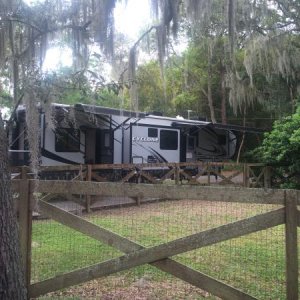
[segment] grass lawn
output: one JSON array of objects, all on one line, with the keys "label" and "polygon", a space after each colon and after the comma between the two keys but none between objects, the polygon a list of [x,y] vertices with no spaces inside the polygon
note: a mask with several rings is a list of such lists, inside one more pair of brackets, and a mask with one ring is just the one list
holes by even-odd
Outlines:
[{"label": "grass lawn", "polygon": [[[269,205],[259,205],[232,203],[220,203],[201,201],[170,201],[145,204],[140,207],[124,207],[103,210],[84,216],[87,220],[104,227],[147,247],[164,243],[191,234],[262,213],[277,208]],[[214,277],[242,290],[260,299],[285,299],[285,267],[284,226],[274,228],[179,255],[173,258],[195,269]],[[56,222],[49,220],[33,221],[32,264],[32,282],[37,282],[79,268],[120,256],[122,253],[115,249],[85,236]],[[67,299],[95,298],[100,299],[213,299],[216,298],[148,265],[145,265],[62,291],[53,293],[42,298],[57,297]]]}]

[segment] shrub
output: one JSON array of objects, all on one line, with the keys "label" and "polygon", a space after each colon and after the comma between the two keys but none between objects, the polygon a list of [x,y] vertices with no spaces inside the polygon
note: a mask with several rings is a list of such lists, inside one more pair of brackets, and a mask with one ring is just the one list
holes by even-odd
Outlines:
[{"label": "shrub", "polygon": [[274,167],[275,173],[279,179],[281,176],[280,187],[285,188],[300,188],[300,107],[298,107],[296,113],[281,120],[276,121],[271,132],[265,134],[263,142],[261,146],[254,150],[253,154],[256,158],[265,163]]}]

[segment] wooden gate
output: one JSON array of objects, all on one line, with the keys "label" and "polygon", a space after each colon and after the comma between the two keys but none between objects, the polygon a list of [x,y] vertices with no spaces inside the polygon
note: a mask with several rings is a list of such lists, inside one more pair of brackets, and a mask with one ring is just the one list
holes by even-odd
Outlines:
[{"label": "wooden gate", "polygon": [[[300,204],[298,191],[273,190],[234,188],[221,188],[194,186],[159,185],[129,184],[59,181],[15,180],[13,183],[15,191],[19,191],[19,219],[21,231],[21,246],[29,293],[29,297],[37,297],[44,294],[104,276],[145,264],[149,264],[208,292],[224,299],[255,299],[255,298],[235,288],[171,259],[172,256],[203,247],[211,245],[283,224],[286,224],[286,283],[287,299],[298,299],[298,271],[297,228],[300,224],[300,213],[296,207]],[[30,284],[31,222],[34,201],[32,196],[33,192],[50,194],[54,192],[58,194],[73,194],[109,196],[121,195],[131,197],[143,197],[147,195],[157,198],[165,198],[166,193],[169,199],[200,199],[210,201],[217,201],[268,204],[282,205],[282,208],[207,230],[152,247],[146,248],[139,244],[72,214],[62,210],[41,199],[38,204],[40,211],[50,218],[95,239],[114,247],[123,252],[122,256],[32,284]]]}]

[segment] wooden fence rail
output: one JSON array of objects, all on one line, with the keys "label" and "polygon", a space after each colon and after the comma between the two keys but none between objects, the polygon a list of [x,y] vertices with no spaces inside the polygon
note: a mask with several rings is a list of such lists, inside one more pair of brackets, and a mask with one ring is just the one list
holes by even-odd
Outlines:
[{"label": "wooden fence rail", "polygon": [[[171,259],[172,256],[248,234],[284,224],[286,229],[286,294],[288,300],[298,299],[298,253],[297,228],[300,223],[300,213],[297,208],[300,204],[299,191],[291,190],[254,189],[232,187],[230,188],[205,186],[182,186],[174,185],[128,184],[75,181],[43,181],[22,179],[13,181],[14,191],[20,194],[19,205],[19,217],[21,233],[21,246],[30,297],[35,297],[73,285],[145,264],[150,264],[185,281],[224,299],[255,299],[254,297],[198,271],[192,269]],[[64,274],[42,281],[30,285],[31,229],[31,218],[33,207],[33,193],[54,193],[61,194],[79,194],[89,196],[93,195],[143,197],[150,194],[151,197],[164,198],[168,195],[168,199],[185,199],[232,202],[267,204],[275,204],[283,207],[278,209],[200,232],[177,239],[152,247],[146,248],[141,245],[104,228],[91,223],[84,219],[62,210],[55,206],[42,200],[39,201],[39,208],[42,213],[60,223],[97,240],[112,246],[125,253],[123,256]]]},{"label": "wooden fence rail", "polygon": [[[219,185],[259,188],[262,187],[271,188],[271,168],[262,164],[257,163],[247,164],[240,164],[224,162],[188,162],[184,163],[164,163],[142,164],[107,164],[85,165],[41,166],[38,175],[42,180],[62,180],[102,182],[139,183],[162,184],[171,179],[177,185],[182,185],[182,183],[189,185],[200,185],[204,186]],[[14,179],[18,179],[35,178],[28,165],[21,167],[15,167],[11,169]],[[91,212],[92,199],[90,195],[86,195],[85,198],[80,200],[82,204],[87,212]],[[48,194],[44,200],[55,198],[55,194]],[[141,197],[134,198],[139,206]],[[218,179],[212,181],[211,176]],[[78,200],[73,198],[74,202]]]},{"label": "wooden fence rail", "polygon": [[[271,188],[271,168],[262,164],[240,164],[224,162],[193,162],[191,163],[165,163],[143,164],[111,164],[79,165],[47,166],[40,167],[39,176],[43,179],[66,179],[91,181],[106,182],[121,182],[150,183],[155,184],[162,183],[170,179],[174,180],[175,184],[180,184],[184,183],[196,185],[210,185],[214,184],[221,185],[229,185],[249,187],[260,187]],[[28,166],[22,167],[15,167],[11,169],[14,179],[18,179],[33,178],[33,174]],[[212,176],[218,179],[212,182],[211,177]]]}]

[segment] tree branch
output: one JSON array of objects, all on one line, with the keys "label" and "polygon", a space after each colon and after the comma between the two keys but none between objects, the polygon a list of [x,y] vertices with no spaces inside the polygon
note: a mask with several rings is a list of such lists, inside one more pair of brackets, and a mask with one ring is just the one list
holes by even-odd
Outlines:
[{"label": "tree branch", "polygon": [[20,19],[12,18],[7,18],[5,19],[0,19],[0,23],[13,22],[20,23],[32,28],[40,32],[42,32],[42,30],[40,28],[33,24],[28,22],[28,21]]},{"label": "tree branch", "polygon": [[[81,31],[86,31],[88,26],[91,24],[91,21],[90,21],[83,25],[73,25],[71,24],[60,27],[52,28],[49,29],[44,31],[39,30],[39,34],[38,32],[31,40],[32,43],[44,35],[51,33],[52,33],[65,30],[67,29],[71,29]],[[27,46],[27,48],[22,51],[18,56],[18,58],[23,56],[29,49],[29,46]]]},{"label": "tree branch", "polygon": [[132,49],[136,48],[137,46],[145,36],[149,34],[153,29],[156,29],[160,26],[156,25],[156,26],[154,25],[150,27],[147,31],[143,33],[140,37],[134,44],[132,47]]}]

